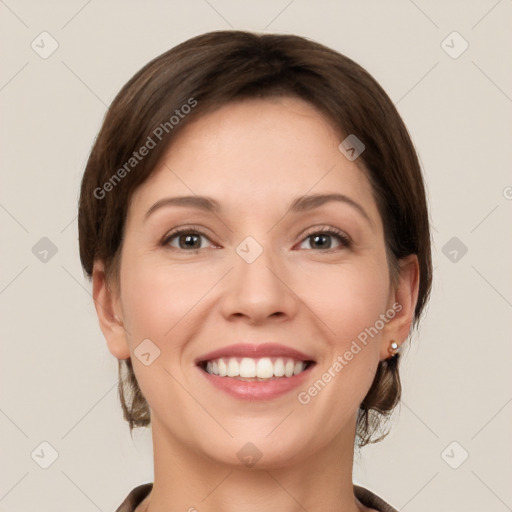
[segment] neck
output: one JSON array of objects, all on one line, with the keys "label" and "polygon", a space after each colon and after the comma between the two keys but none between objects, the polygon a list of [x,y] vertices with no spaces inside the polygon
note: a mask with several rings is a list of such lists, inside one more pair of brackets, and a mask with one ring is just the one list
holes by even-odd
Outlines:
[{"label": "neck", "polygon": [[264,510],[279,510],[283,512],[296,512],[306,510],[310,512],[331,511],[358,512],[366,510],[354,496],[352,478],[355,420],[343,431],[320,451],[303,457],[300,449],[293,460],[268,463],[264,465],[258,463],[252,468],[231,464],[224,464],[207,457],[176,439],[153,416],[152,420],[154,463],[154,481],[153,488],[143,509],[147,507],[147,512],[165,511],[212,512],[216,511],[231,512],[239,511],[254,512]]}]

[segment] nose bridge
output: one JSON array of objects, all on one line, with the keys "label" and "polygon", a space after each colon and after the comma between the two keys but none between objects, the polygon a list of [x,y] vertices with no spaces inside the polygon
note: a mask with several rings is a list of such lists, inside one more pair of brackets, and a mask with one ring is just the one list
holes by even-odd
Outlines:
[{"label": "nose bridge", "polygon": [[254,236],[248,236],[236,247],[233,256],[233,270],[230,274],[222,305],[224,316],[248,316],[253,322],[260,321],[275,314],[290,316],[294,314],[296,306],[295,302],[296,298],[286,285],[285,267],[267,241],[266,247],[258,242]]}]

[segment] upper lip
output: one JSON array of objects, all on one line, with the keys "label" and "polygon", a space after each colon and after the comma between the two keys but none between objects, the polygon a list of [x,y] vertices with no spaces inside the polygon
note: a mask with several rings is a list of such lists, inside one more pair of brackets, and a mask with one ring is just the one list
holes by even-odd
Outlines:
[{"label": "upper lip", "polygon": [[250,344],[244,343],[240,343],[226,346],[208,353],[196,358],[195,363],[199,364],[204,362],[221,358],[238,357],[258,358],[269,357],[286,357],[300,361],[315,361],[312,357],[296,349],[279,344],[271,343]]}]

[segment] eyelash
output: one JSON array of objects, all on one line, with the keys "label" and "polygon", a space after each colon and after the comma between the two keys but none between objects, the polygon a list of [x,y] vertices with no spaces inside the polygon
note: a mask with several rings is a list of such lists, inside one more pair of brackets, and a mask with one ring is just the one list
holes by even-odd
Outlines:
[{"label": "eyelash", "polygon": [[[301,241],[301,243],[312,236],[321,234],[333,236],[338,238],[342,245],[340,248],[332,248],[324,250],[320,249],[309,249],[312,250],[316,250],[322,252],[334,252],[342,249],[343,248],[350,248],[352,244],[351,239],[344,233],[338,229],[326,226],[325,228],[318,229],[306,235]],[[199,230],[192,226],[178,228],[165,236],[164,237],[161,242],[161,246],[167,246],[171,240],[183,234],[191,234],[203,236],[209,240],[208,236]],[[176,249],[184,252],[197,253],[202,249],[185,250],[178,248],[172,247],[172,249]]]}]

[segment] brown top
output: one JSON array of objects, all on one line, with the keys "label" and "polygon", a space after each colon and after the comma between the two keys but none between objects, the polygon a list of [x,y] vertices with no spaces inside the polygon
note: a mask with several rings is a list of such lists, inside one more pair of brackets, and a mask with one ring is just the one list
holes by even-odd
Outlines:
[{"label": "brown top", "polygon": [[[379,497],[365,488],[354,485],[354,492],[356,497],[366,506],[377,510],[380,512],[397,512],[397,510],[392,507]],[[134,512],[135,508],[139,505],[150,492],[152,489],[153,483],[147,483],[138,486],[133,489],[115,512]]]}]

